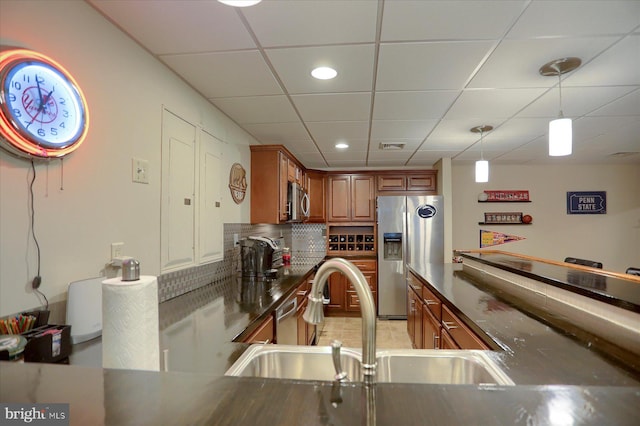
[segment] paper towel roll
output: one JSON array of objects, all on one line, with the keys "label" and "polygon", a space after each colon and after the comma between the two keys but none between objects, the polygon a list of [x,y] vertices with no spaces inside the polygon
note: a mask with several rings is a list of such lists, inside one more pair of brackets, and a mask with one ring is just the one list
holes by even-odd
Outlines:
[{"label": "paper towel roll", "polygon": [[119,278],[105,280],[102,284],[102,322],[103,326],[102,337],[103,367],[109,368],[145,370],[153,370],[158,371],[160,366],[159,355],[159,333],[157,279],[153,276],[140,276],[140,280],[132,281],[123,281]]}]

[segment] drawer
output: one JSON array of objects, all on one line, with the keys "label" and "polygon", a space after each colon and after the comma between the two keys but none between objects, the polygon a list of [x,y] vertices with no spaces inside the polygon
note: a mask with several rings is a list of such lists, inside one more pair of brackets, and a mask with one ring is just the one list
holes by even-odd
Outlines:
[{"label": "drawer", "polygon": [[413,289],[414,291],[420,295],[422,291],[423,285],[411,272],[407,276],[407,285]]},{"label": "drawer", "polygon": [[439,298],[431,291],[427,287],[423,285],[422,288],[422,297],[423,301],[430,311],[435,317],[439,322],[442,317],[441,309],[442,311],[442,304]]},{"label": "drawer", "polygon": [[487,345],[472,331],[460,321],[458,317],[452,313],[448,307],[442,304],[442,326],[449,334],[461,349],[489,349]]},{"label": "drawer", "polygon": [[351,262],[359,269],[362,271],[376,271],[376,265],[377,261],[375,260],[352,260]]},{"label": "drawer", "polygon": [[[346,310],[349,311],[353,310],[356,311],[360,311],[360,301],[358,296],[356,292],[354,291],[347,291],[346,296],[347,301],[346,302]],[[376,303],[376,292],[372,292],[374,303]]]}]

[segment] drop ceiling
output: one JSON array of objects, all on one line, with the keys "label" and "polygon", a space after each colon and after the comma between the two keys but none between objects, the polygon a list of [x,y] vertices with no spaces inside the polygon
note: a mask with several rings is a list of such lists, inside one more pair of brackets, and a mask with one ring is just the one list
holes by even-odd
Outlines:
[{"label": "drop ceiling", "polygon": [[[232,8],[211,0],[89,0],[90,4],[160,60],[262,144],[284,144],[306,167],[321,169],[408,168],[430,167],[441,158],[448,157],[455,163],[470,163],[480,158],[480,135],[469,130],[478,125],[491,125],[495,129],[485,135],[482,144],[484,158],[498,164],[640,164],[640,1],[514,0],[495,1],[311,0],[268,0],[249,8]],[[580,57],[583,65],[562,78],[562,109],[565,116],[573,119],[573,154],[568,157],[549,157],[547,146],[548,121],[559,116],[558,77],[542,77],[537,70],[548,61],[569,56]],[[318,66],[332,66],[339,74],[334,80],[313,79],[309,71]],[[403,149],[379,150],[380,144],[403,144]],[[348,142],[349,149],[341,152],[333,146],[338,142]]]}]

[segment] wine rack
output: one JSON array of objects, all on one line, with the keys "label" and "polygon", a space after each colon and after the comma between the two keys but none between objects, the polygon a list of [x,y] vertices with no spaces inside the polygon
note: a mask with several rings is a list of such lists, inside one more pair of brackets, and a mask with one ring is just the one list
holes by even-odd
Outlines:
[{"label": "wine rack", "polygon": [[328,238],[328,254],[333,255],[337,254],[341,255],[350,254],[348,255],[376,254],[375,230],[374,226],[330,226]]}]

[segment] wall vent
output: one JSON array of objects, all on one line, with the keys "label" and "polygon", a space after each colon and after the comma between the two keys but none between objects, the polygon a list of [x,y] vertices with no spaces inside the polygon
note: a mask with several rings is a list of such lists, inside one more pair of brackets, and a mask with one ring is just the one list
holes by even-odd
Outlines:
[{"label": "wall vent", "polygon": [[404,149],[405,144],[403,143],[380,143],[379,145],[379,149],[382,150],[400,150]]}]

